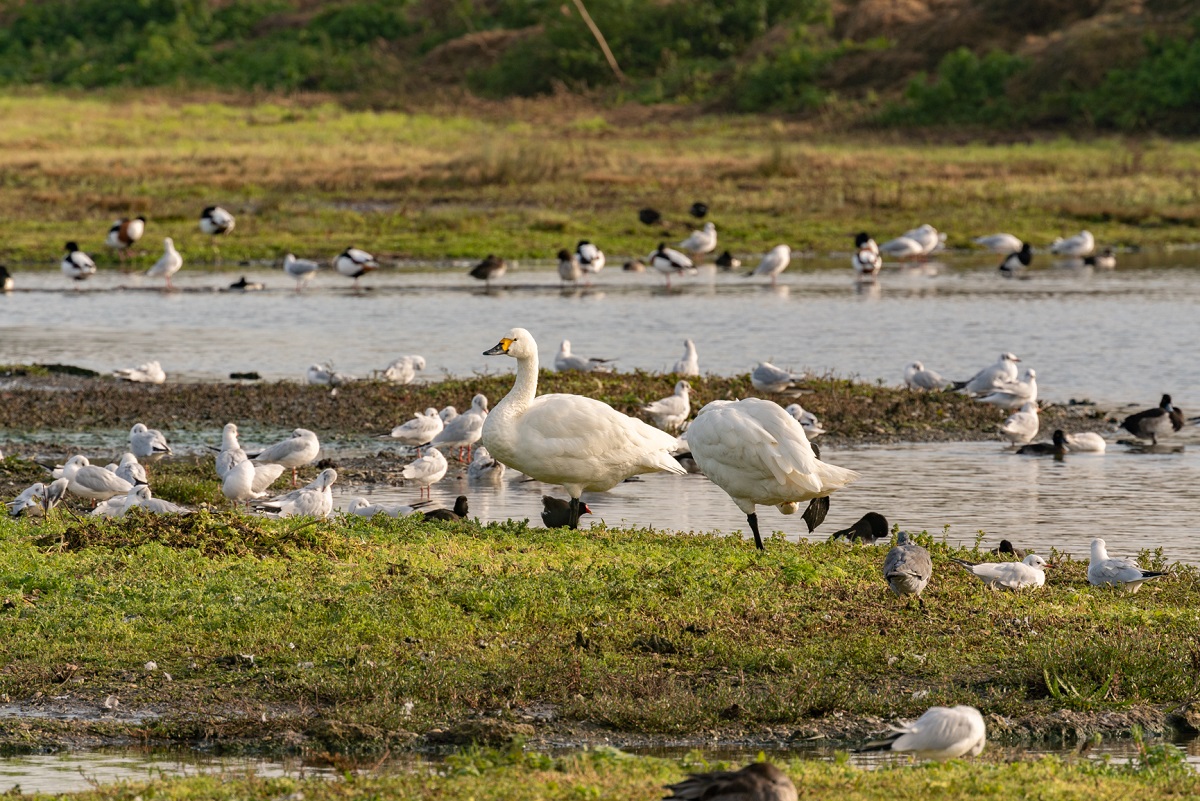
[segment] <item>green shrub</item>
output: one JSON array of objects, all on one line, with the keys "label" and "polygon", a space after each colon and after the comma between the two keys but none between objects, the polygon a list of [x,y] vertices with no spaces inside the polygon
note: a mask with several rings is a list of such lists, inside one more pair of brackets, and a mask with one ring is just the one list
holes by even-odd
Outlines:
[{"label": "green shrub", "polygon": [[882,115],[883,121],[889,123],[927,125],[955,123],[973,123],[997,125],[1008,127],[1017,122],[1019,116],[1006,96],[1006,87],[1010,78],[1028,68],[1028,62],[1021,57],[994,50],[981,59],[966,48],[959,48],[945,56],[940,63],[935,81],[922,74],[908,84],[903,103],[891,105]]},{"label": "green shrub", "polygon": [[1127,130],[1155,129],[1194,133],[1200,128],[1196,115],[1200,108],[1200,18],[1193,23],[1195,34],[1189,39],[1160,39],[1151,35],[1145,39],[1146,56],[1132,67],[1114,69],[1107,73],[1100,86],[1082,95],[1080,107],[1096,124]]}]

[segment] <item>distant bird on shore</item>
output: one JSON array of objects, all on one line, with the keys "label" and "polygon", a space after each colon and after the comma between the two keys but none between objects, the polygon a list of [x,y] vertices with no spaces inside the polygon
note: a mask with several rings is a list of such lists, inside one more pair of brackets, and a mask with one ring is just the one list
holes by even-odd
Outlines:
[{"label": "distant bird on shore", "polygon": [[575,255],[586,282],[590,282],[589,276],[596,275],[604,268],[606,261],[605,254],[594,244],[586,240],[581,240],[577,245]]},{"label": "distant bird on shore", "polygon": [[613,368],[609,365],[614,359],[589,358],[573,355],[571,343],[568,339],[563,339],[554,361],[555,372],[596,372],[605,373],[612,372]]},{"label": "distant bird on shore", "polygon": [[238,281],[230,284],[227,291],[240,292],[246,292],[261,291],[265,289],[265,285],[261,282],[254,282],[248,281],[244,275]]},{"label": "distant bird on shore", "polygon": [[164,239],[164,253],[155,264],[147,271],[146,276],[151,278],[160,277],[165,278],[165,288],[168,290],[172,289],[171,277],[180,270],[183,264],[183,259],[175,247],[172,238],[168,237]]},{"label": "distant bird on shore", "polygon": [[1004,421],[998,428],[1001,435],[1013,445],[1022,445],[1028,443],[1037,435],[1040,425],[1037,403],[1032,401],[1027,401],[1020,409]]},{"label": "distant bird on shore", "polygon": [[982,246],[999,255],[1007,255],[1022,250],[1025,244],[1016,236],[1006,233],[998,233],[991,235],[978,237],[973,240],[975,244]]},{"label": "distant bird on shore", "polygon": [[1016,382],[1018,378],[1018,371],[1016,364],[1021,361],[1016,355],[1010,352],[1004,352],[996,362],[980,371],[968,380],[960,382],[953,382],[952,388],[971,395],[986,395],[1002,385]]},{"label": "distant bird on shore", "polygon": [[1035,369],[1027,368],[1019,381],[1001,384],[997,385],[991,392],[975,397],[978,402],[985,403],[1007,409],[1016,409],[1028,402],[1036,402],[1038,394]]},{"label": "distant bird on shore", "polygon": [[60,265],[62,273],[75,281],[82,281],[95,274],[97,270],[95,263],[87,254],[79,250],[77,244],[73,241],[66,243],[66,254],[63,258]]},{"label": "distant bird on shore", "polygon": [[800,403],[791,403],[784,410],[798,422],[799,422],[804,430],[807,437],[812,440],[826,432],[816,415],[811,412],[804,409]]},{"label": "distant bird on shore", "polygon": [[488,254],[485,259],[478,263],[469,273],[470,276],[476,279],[485,281],[489,288],[491,280],[495,280],[503,277],[507,270],[507,261],[492,254]]},{"label": "distant bird on shore", "polygon": [[283,264],[283,271],[296,280],[296,291],[298,292],[307,284],[320,268],[320,264],[315,261],[304,259],[299,259],[290,252],[284,255]]},{"label": "distant bird on shore", "polygon": [[724,250],[715,260],[715,265],[723,271],[731,271],[740,268],[742,264],[741,260],[733,256],[729,250]]},{"label": "distant bird on shore", "polygon": [[1051,254],[1072,257],[1083,257],[1091,254],[1094,249],[1095,244],[1093,235],[1089,231],[1085,230],[1073,236],[1065,239],[1061,238],[1056,238],[1050,247]]},{"label": "distant bird on shore", "polygon": [[782,393],[794,386],[795,383],[806,378],[805,374],[795,375],[768,362],[759,362],[750,374],[752,386],[758,391],[773,394]]},{"label": "distant bird on shore", "polygon": [[7,293],[12,292],[14,288],[14,281],[6,266],[0,263],[0,292]]},{"label": "distant bird on shore", "polygon": [[759,264],[749,275],[756,276],[769,276],[772,285],[776,285],[777,277],[789,266],[791,255],[791,248],[785,244],[780,244],[764,255]]},{"label": "distant bird on shore", "polygon": [[701,256],[711,252],[716,249],[718,239],[715,224],[710,221],[705,223],[700,230],[693,230],[690,236],[680,242],[678,246],[680,250],[690,253],[694,256]]},{"label": "distant bird on shore", "polygon": [[163,384],[166,379],[166,374],[157,360],[153,360],[132,368],[121,368],[113,371],[113,375],[119,379],[135,383]]},{"label": "distant bird on shore", "polygon": [[349,247],[335,258],[334,263],[335,268],[341,275],[354,279],[354,290],[359,290],[361,277],[370,272],[379,269],[379,265],[372,254],[355,247]]},{"label": "distant bird on shore", "polygon": [[640,222],[648,226],[654,225],[662,222],[662,216],[658,211],[652,208],[643,208],[638,213],[638,218]]},{"label": "distant bird on shore", "polygon": [[134,218],[122,218],[113,223],[106,236],[106,246],[117,251],[121,261],[128,257],[130,248],[142,238],[145,230],[146,218],[140,215]]},{"label": "distant bird on shore", "polygon": [[212,237],[212,246],[217,259],[219,257],[219,250],[216,244],[216,238],[232,231],[235,227],[235,218],[231,213],[219,206],[209,206],[204,208],[199,220],[199,227],[202,232]]},{"label": "distant bird on shore", "polygon": [[776,403],[755,398],[739,401],[712,401],[702,409],[688,428],[687,443],[698,466],[711,481],[725,491],[746,516],[758,548],[763,548],[756,511],[756,505],[775,506],[784,514],[794,514],[800,503],[827,496],[860,478],[857,472],[826,463],[817,458],[801,426]]},{"label": "distant bird on shore", "polygon": [[669,248],[660,242],[658,249],[649,255],[647,260],[654,269],[666,276],[666,288],[670,290],[671,275],[682,275],[686,273],[695,275],[697,271],[691,259],[675,249]]},{"label": "distant bird on shore", "polygon": [[692,204],[689,209],[689,214],[696,219],[703,219],[708,214],[709,208],[707,204],[697,201]]},{"label": "distant bird on shore", "polygon": [[665,797],[666,801],[797,801],[798,793],[790,778],[775,766],[765,762],[756,762],[736,771],[720,771],[692,774],[682,781],[665,786],[672,794]]},{"label": "distant bird on shore", "polygon": [[1184,422],[1184,413],[1174,406],[1170,395],[1164,393],[1158,407],[1137,413],[1128,417],[1121,423],[1121,427],[1140,439],[1150,439],[1153,445],[1157,445],[1157,437],[1170,435],[1182,429]]},{"label": "distant bird on shore", "polygon": [[163,432],[159,430],[148,428],[145,424],[138,422],[131,427],[129,435],[130,451],[140,459],[144,460],[148,459],[155,460],[172,453],[171,449]]},{"label": "distant bird on shore", "polygon": [[327,362],[323,364],[313,364],[308,367],[305,374],[305,382],[309,385],[339,387],[352,383],[358,380],[357,376],[338,371],[334,368],[332,362]]},{"label": "distant bird on shore", "polygon": [[920,596],[932,577],[932,562],[928,551],[923,547],[913,542],[908,532],[902,531],[897,536],[896,544],[889,552],[884,560],[883,574],[892,592],[899,597],[915,596],[923,609],[924,603]]},{"label": "distant bird on shore", "polygon": [[417,355],[406,355],[393,360],[384,370],[382,374],[383,378],[391,383],[405,385],[412,383],[417,371],[423,371],[427,365],[423,356]]},{"label": "distant bird on shore", "polygon": [[879,246],[880,251],[894,257],[902,259],[920,256],[924,254],[924,250],[921,244],[912,239],[905,236],[900,236]]},{"label": "distant bird on shore", "polygon": [[1114,269],[1117,265],[1116,255],[1111,247],[1107,247],[1102,250],[1100,254],[1087,256],[1083,260],[1084,264],[1099,269]]},{"label": "distant bird on shore", "polygon": [[685,380],[680,380],[675,385],[673,394],[644,406],[642,410],[650,415],[657,427],[667,431],[677,431],[687,419],[690,413],[690,384]]},{"label": "distant bird on shore", "polygon": [[907,258],[930,255],[943,249],[946,235],[927,223],[910,230],[878,247],[881,252],[901,258]]},{"label": "distant bird on shore", "polygon": [[1133,559],[1109,557],[1104,540],[1100,538],[1092,539],[1090,559],[1088,569],[1088,580],[1091,585],[1117,587],[1129,593],[1137,593],[1143,582],[1169,575],[1165,572],[1142,570]]},{"label": "distant bird on shore", "polygon": [[943,761],[969,755],[976,756],[981,753],[986,745],[986,724],[980,712],[972,706],[959,705],[952,708],[933,706],[914,722],[892,728],[892,733],[857,750],[863,752],[887,750],[900,753],[911,753],[920,758]]},{"label": "distant bird on shore", "polygon": [[1019,274],[1032,263],[1033,255],[1029,243],[1023,243],[1019,251],[1010,253],[1001,263],[998,268],[999,273],[1007,277],[1013,277]]},{"label": "distant bird on shore", "polygon": [[393,428],[389,436],[397,440],[403,445],[419,448],[428,444],[443,430],[444,424],[436,408],[429,407],[423,413],[419,412],[415,413],[412,419]]},{"label": "distant bird on shore", "polygon": [[582,270],[577,256],[564,248],[559,251],[557,255],[558,261],[558,273],[562,282],[578,282],[582,276]]},{"label": "distant bird on shore", "polygon": [[675,374],[686,377],[700,377],[697,349],[692,339],[687,339],[685,342],[685,350],[682,358],[676,362],[672,370]]},{"label": "distant bird on shore", "polygon": [[1053,433],[1052,443],[1031,443],[1023,446],[1017,450],[1017,455],[1048,456],[1062,457],[1066,452],[1065,434],[1061,429],[1056,429]]},{"label": "distant bird on shore", "polygon": [[926,369],[922,362],[916,361],[906,366],[904,376],[905,385],[910,389],[931,390],[939,390],[944,389],[954,384],[951,380],[943,378],[940,374],[935,371]]},{"label": "distant bird on shore", "polygon": [[860,232],[855,237],[855,252],[852,258],[852,266],[857,276],[862,280],[873,279],[880,272],[883,262],[879,247],[873,238],[866,232]]},{"label": "distant bird on shore", "polygon": [[867,544],[874,545],[876,541],[890,538],[890,527],[885,517],[881,514],[874,512],[868,512],[850,527],[833,533],[830,537],[830,541],[845,537],[850,543],[859,540]]}]

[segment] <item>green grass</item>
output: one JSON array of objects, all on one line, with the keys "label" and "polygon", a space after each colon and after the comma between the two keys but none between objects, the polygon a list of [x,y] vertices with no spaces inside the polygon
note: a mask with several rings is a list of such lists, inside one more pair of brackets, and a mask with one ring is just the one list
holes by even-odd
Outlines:
[{"label": "green grass", "polygon": [[[1200,218],[1200,152],[1195,143],[1107,138],[1077,141],[1067,138],[1007,144],[962,141],[921,144],[888,135],[831,136],[796,122],[752,116],[706,116],[670,109],[566,107],[550,101],[414,113],[351,111],[331,103],[277,100],[258,104],[162,98],[153,94],[90,96],[11,94],[0,97],[0,172],[0,211],[7,223],[0,259],[23,269],[54,269],[69,238],[109,266],[116,264],[101,244],[114,217],[144,213],[150,221],[135,264],[146,268],[160,255],[162,236],[173,236],[185,257],[185,270],[214,258],[196,224],[201,207],[218,202],[237,214],[237,229],[221,242],[221,257],[230,268],[243,259],[277,259],[290,250],[307,257],[330,258],[352,243],[388,258],[479,258],[490,252],[513,258],[546,258],[586,237],[602,244],[613,263],[685,236],[691,221],[684,211],[694,199],[708,202],[725,246],[741,254],[763,252],[782,240],[798,250],[849,251],[852,233],[865,229],[884,239],[926,220],[949,233],[951,247],[968,247],[971,237],[1005,229],[1038,244],[1089,227],[1101,243],[1147,247],[1195,240]],[[675,224],[666,232],[636,222],[636,209],[657,206]]]},{"label": "green grass", "polygon": [[[301,798],[316,801],[391,798],[418,799],[471,798],[480,801],[487,799],[662,799],[664,784],[681,780],[685,773],[739,767],[708,762],[698,753],[680,762],[632,756],[607,748],[559,757],[517,751],[472,751],[452,756],[444,767],[399,772],[382,777],[348,775],[338,780],[271,779],[209,776],[102,787],[65,796],[78,801],[130,801],[134,798],[181,799]],[[1154,754],[1129,766],[1048,757],[1005,763],[987,760],[865,770],[846,764],[794,760],[782,765],[803,798],[845,801],[895,801],[901,799],[1037,798],[1051,800],[1123,801],[1132,797],[1181,798],[1200,794],[1200,780],[1174,753],[1157,763]]]},{"label": "green grass", "polygon": [[[500,742],[588,725],[616,733],[682,736],[715,731],[729,737],[862,737],[898,716],[915,716],[932,704],[971,703],[986,713],[994,737],[1057,735],[1064,730],[1121,729],[1136,721],[1161,730],[1165,713],[1195,699],[1200,673],[1195,634],[1200,573],[1186,565],[1130,597],[1086,585],[1084,563],[1061,560],[1040,592],[1022,595],[991,593],[947,559],[981,556],[926,538],[936,569],[923,611],[902,608],[879,577],[885,548],[769,540],[764,554],[738,537],[646,530],[545,531],[522,522],[437,524],[403,520],[273,521],[202,512],[185,519],[80,521],[66,514],[44,524],[0,521],[0,638],[5,644],[0,696],[19,702],[50,695],[91,710],[113,693],[127,710],[156,709],[162,716],[131,725],[89,714],[78,720],[25,719],[22,729],[0,729],[0,746],[52,743],[83,734],[189,741],[196,737],[276,749],[298,732],[316,749],[369,750],[425,742]],[[538,723],[528,710],[553,708],[554,722]]]}]

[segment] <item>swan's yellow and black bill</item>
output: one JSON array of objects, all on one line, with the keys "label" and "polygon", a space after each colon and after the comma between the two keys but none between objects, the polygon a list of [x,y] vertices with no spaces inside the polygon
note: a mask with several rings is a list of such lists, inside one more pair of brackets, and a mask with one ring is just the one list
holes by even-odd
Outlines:
[{"label": "swan's yellow and black bill", "polygon": [[498,344],[492,348],[484,352],[483,355],[497,355],[506,354],[514,340],[507,338],[502,338]]}]

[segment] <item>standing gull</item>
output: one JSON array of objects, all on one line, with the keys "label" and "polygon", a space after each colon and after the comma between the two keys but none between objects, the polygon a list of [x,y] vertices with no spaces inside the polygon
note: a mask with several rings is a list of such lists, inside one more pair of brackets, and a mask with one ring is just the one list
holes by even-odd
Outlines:
[{"label": "standing gull", "polygon": [[1037,402],[1027,401],[1021,406],[1020,410],[1014,413],[1001,424],[998,429],[1001,435],[1013,445],[1022,445],[1030,442],[1037,435],[1040,425]]},{"label": "standing gull", "polygon": [[921,594],[931,579],[932,573],[932,562],[928,551],[923,547],[913,542],[908,532],[902,531],[897,536],[897,543],[886,556],[883,568],[883,574],[892,592],[899,597],[916,596],[919,604],[923,609],[924,603]]},{"label": "standing gull", "polygon": [[860,476],[857,472],[825,463],[817,458],[800,424],[774,402],[752,398],[739,401],[714,401],[703,407],[689,427],[687,441],[694,459],[705,475],[727,493],[747,518],[758,549],[763,548],[756,511],[756,505],[776,506],[784,514],[794,514],[800,503],[827,496],[855,481]]},{"label": "standing gull", "polygon": [[685,347],[683,358],[676,362],[672,370],[675,374],[686,377],[700,377],[697,349],[692,339],[688,339],[684,341]]},{"label": "standing gull", "polygon": [[444,455],[436,448],[430,447],[424,455],[404,467],[401,474],[404,479],[415,484],[419,487],[419,497],[426,496],[431,496],[431,486],[442,479],[448,471],[448,463]]},{"label": "standing gull", "polygon": [[434,437],[430,444],[433,449],[449,449],[458,448],[460,461],[463,460],[465,449],[466,459],[470,458],[472,446],[479,441],[484,422],[488,414],[488,401],[485,395],[477,394],[473,397],[471,408],[444,425],[443,430]]},{"label": "standing gull", "polygon": [[1090,560],[1088,568],[1088,580],[1091,585],[1118,587],[1129,593],[1136,593],[1144,582],[1167,575],[1166,572],[1142,570],[1131,558],[1109,558],[1105,541],[1100,538],[1092,539]]},{"label": "standing gull", "polygon": [[289,252],[283,257],[283,271],[296,280],[296,291],[299,292],[309,282],[321,266],[315,261],[304,259],[299,259],[293,254]]},{"label": "standing gull", "polygon": [[687,419],[690,412],[690,384],[685,380],[680,380],[675,384],[674,393],[667,397],[643,406],[643,411],[652,417],[656,426],[667,431],[677,431]]},{"label": "standing gull", "polygon": [[415,413],[413,419],[393,428],[390,436],[406,446],[419,448],[428,444],[443,430],[444,424],[436,408],[429,407],[423,413],[419,412]]},{"label": "standing gull", "polygon": [[701,230],[693,230],[689,237],[680,242],[678,246],[682,250],[688,252],[695,256],[701,256],[715,250],[717,246],[717,235],[715,224],[710,221],[705,223]]},{"label": "standing gull", "polygon": [[538,481],[563,486],[571,497],[570,526],[578,525],[581,493],[585,491],[605,492],[633,475],[661,471],[682,475],[686,472],[671,455],[676,447],[676,438],[594,399],[572,394],[537,395],[538,359],[537,343],[527,330],[515,327],[483,355],[507,355],[517,360],[517,376],[512,388],[487,417],[482,432],[482,443],[498,461]]},{"label": "standing gull", "polygon": [[296,468],[310,464],[316,459],[320,449],[320,442],[313,431],[297,428],[292,432],[291,436],[259,452],[253,459],[260,464],[276,464],[292,470],[292,486],[296,486]]},{"label": "standing gull", "polygon": [[408,355],[399,357],[388,365],[383,372],[383,376],[387,381],[397,384],[409,384],[414,380],[416,371],[423,371],[426,366],[425,357],[418,355]]},{"label": "standing gull", "polygon": [[791,248],[785,244],[780,244],[764,255],[759,264],[749,275],[756,276],[769,276],[772,285],[776,284],[778,275],[782,273],[789,265],[791,256]]},{"label": "standing gull", "polygon": [[171,277],[180,270],[183,264],[183,259],[175,247],[172,238],[168,237],[163,239],[164,247],[164,253],[154,265],[147,271],[146,276],[153,278],[162,276],[165,280],[165,289],[172,289]]}]

